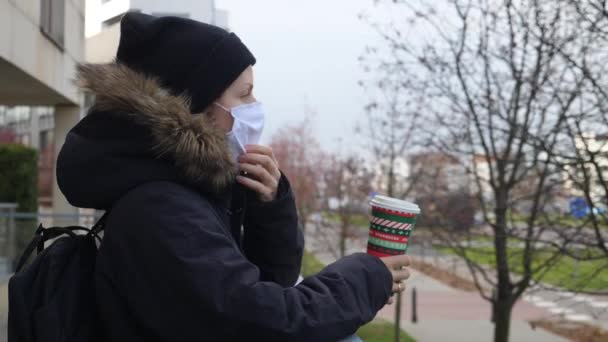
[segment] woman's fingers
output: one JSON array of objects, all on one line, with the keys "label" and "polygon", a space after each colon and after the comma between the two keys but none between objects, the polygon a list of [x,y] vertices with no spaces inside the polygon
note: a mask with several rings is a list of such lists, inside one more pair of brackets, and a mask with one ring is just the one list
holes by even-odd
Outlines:
[{"label": "woman's fingers", "polygon": [[258,164],[262,166],[274,177],[278,180],[280,177],[280,172],[277,165],[274,160],[270,156],[261,154],[252,153],[248,153],[240,156],[238,160],[240,164],[241,163]]},{"label": "woman's fingers", "polygon": [[269,188],[273,189],[278,187],[278,181],[263,167],[259,165],[252,164],[246,163],[239,163],[240,170],[244,171],[254,176],[254,178],[262,183]]},{"label": "woman's fingers", "polygon": [[[402,282],[396,282],[394,283],[393,284],[392,291],[393,293],[402,292],[404,291],[406,287],[404,283]],[[401,284],[400,286],[398,285]]]},{"label": "woman's fingers", "polygon": [[247,145],[245,146],[247,153],[256,153],[266,155],[268,156],[278,165],[276,158],[271,147],[267,146],[259,145]]},{"label": "woman's fingers", "polygon": [[385,264],[390,271],[393,279],[393,283],[392,290],[393,294],[389,299],[387,303],[391,305],[394,301],[394,294],[399,292],[403,292],[406,287],[402,280],[408,279],[410,275],[409,271],[405,267],[409,266],[411,261],[408,255],[396,255],[396,256],[384,257],[380,258]]},{"label": "woman's fingers", "polygon": [[410,262],[410,258],[405,255],[395,255],[397,256],[384,257],[380,258],[385,264],[391,273],[392,277],[393,277],[393,281],[400,281],[409,278],[409,271],[404,267],[409,266]]},{"label": "woman's fingers", "polygon": [[248,177],[238,175],[236,178],[238,182],[260,194],[266,194],[269,190],[264,184],[256,180],[252,179]]},{"label": "woman's fingers", "polygon": [[411,261],[408,255],[396,255],[394,256],[384,257],[380,258],[386,265],[389,269],[393,270],[394,269],[399,269],[405,266],[405,267],[409,266]]},{"label": "woman's fingers", "polygon": [[395,270],[391,271],[391,272],[393,276],[393,281],[398,282],[396,281],[401,281],[406,279],[409,278],[410,272],[409,274],[409,270],[405,269],[400,269],[402,270]]},{"label": "woman's fingers", "polygon": [[401,292],[405,291],[406,287],[404,283],[402,282],[394,282],[393,285],[392,289],[392,293],[387,302],[387,304],[393,304],[394,302],[395,294]]}]

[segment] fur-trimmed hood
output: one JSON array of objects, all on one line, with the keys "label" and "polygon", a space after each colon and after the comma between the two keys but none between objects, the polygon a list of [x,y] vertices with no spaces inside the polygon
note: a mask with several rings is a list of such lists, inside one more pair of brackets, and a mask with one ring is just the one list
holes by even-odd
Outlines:
[{"label": "fur-trimmed hood", "polygon": [[[203,115],[191,115],[188,98],[171,94],[161,86],[158,80],[146,76],[118,63],[105,64],[84,64],[79,66],[76,81],[78,86],[95,96],[95,103],[89,114],[70,131],[59,155],[57,165],[58,184],[70,203],[77,206],[105,209],[125,192],[142,183],[155,180],[180,181],[217,195],[225,190],[234,181],[235,167],[223,134],[214,130]],[[104,184],[101,188],[96,187],[95,183]]]}]

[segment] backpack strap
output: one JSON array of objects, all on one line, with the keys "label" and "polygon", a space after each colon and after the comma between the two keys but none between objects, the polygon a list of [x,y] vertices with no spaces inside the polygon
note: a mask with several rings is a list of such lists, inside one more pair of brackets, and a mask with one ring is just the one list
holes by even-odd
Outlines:
[{"label": "backpack strap", "polygon": [[44,229],[42,225],[43,224],[39,224],[38,228],[36,229],[34,238],[30,242],[27,246],[24,252],[21,256],[16,267],[15,273],[17,273],[21,270],[25,263],[33,252],[34,248],[39,245],[42,240],[42,232]]},{"label": "backpack strap", "polygon": [[108,212],[106,211],[91,229],[78,226],[54,227],[44,228],[41,222],[36,230],[34,237],[27,246],[20,258],[16,267],[15,273],[19,272],[30,257],[36,247],[38,255],[43,251],[45,242],[61,235],[66,234],[72,237],[76,237],[75,231],[80,231],[87,232],[87,236],[91,236],[101,241],[99,234],[104,228]]},{"label": "backpack strap", "polygon": [[109,215],[109,210],[108,210],[104,212],[104,213],[94,225],[89,232],[96,235],[97,236],[105,227],[105,223],[107,219],[108,213]]}]

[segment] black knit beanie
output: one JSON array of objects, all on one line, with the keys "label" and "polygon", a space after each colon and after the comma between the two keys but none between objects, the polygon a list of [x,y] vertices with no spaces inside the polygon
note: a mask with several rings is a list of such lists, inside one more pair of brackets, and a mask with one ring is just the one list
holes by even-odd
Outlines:
[{"label": "black knit beanie", "polygon": [[163,86],[167,88],[175,95],[185,94],[191,98],[191,113],[200,113],[224,92],[233,81],[249,66],[255,64],[256,59],[235,34],[218,27],[188,19],[176,17],[157,17],[135,12],[128,12],[121,20],[121,35],[117,55],[117,62],[122,63],[133,69],[159,79]]}]

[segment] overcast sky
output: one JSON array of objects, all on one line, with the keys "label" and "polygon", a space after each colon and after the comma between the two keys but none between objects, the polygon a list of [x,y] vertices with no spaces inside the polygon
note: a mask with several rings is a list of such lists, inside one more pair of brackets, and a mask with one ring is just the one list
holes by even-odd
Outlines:
[{"label": "overcast sky", "polygon": [[283,125],[299,121],[305,118],[307,106],[317,111],[314,122],[314,132],[324,148],[335,150],[338,146],[337,139],[342,138],[341,149],[346,150],[360,148],[353,131],[355,123],[364,119],[363,107],[367,98],[357,83],[364,75],[357,59],[363,52],[366,45],[379,43],[380,39],[368,24],[358,19],[358,14],[364,11],[374,11],[373,0],[301,0],[297,1],[273,0],[246,1],[242,0],[216,0],[216,7],[229,11],[229,26],[245,43],[257,58],[257,63],[254,68],[255,86],[255,96],[264,104],[267,114],[267,122],[262,142],[267,143],[272,134]]}]

